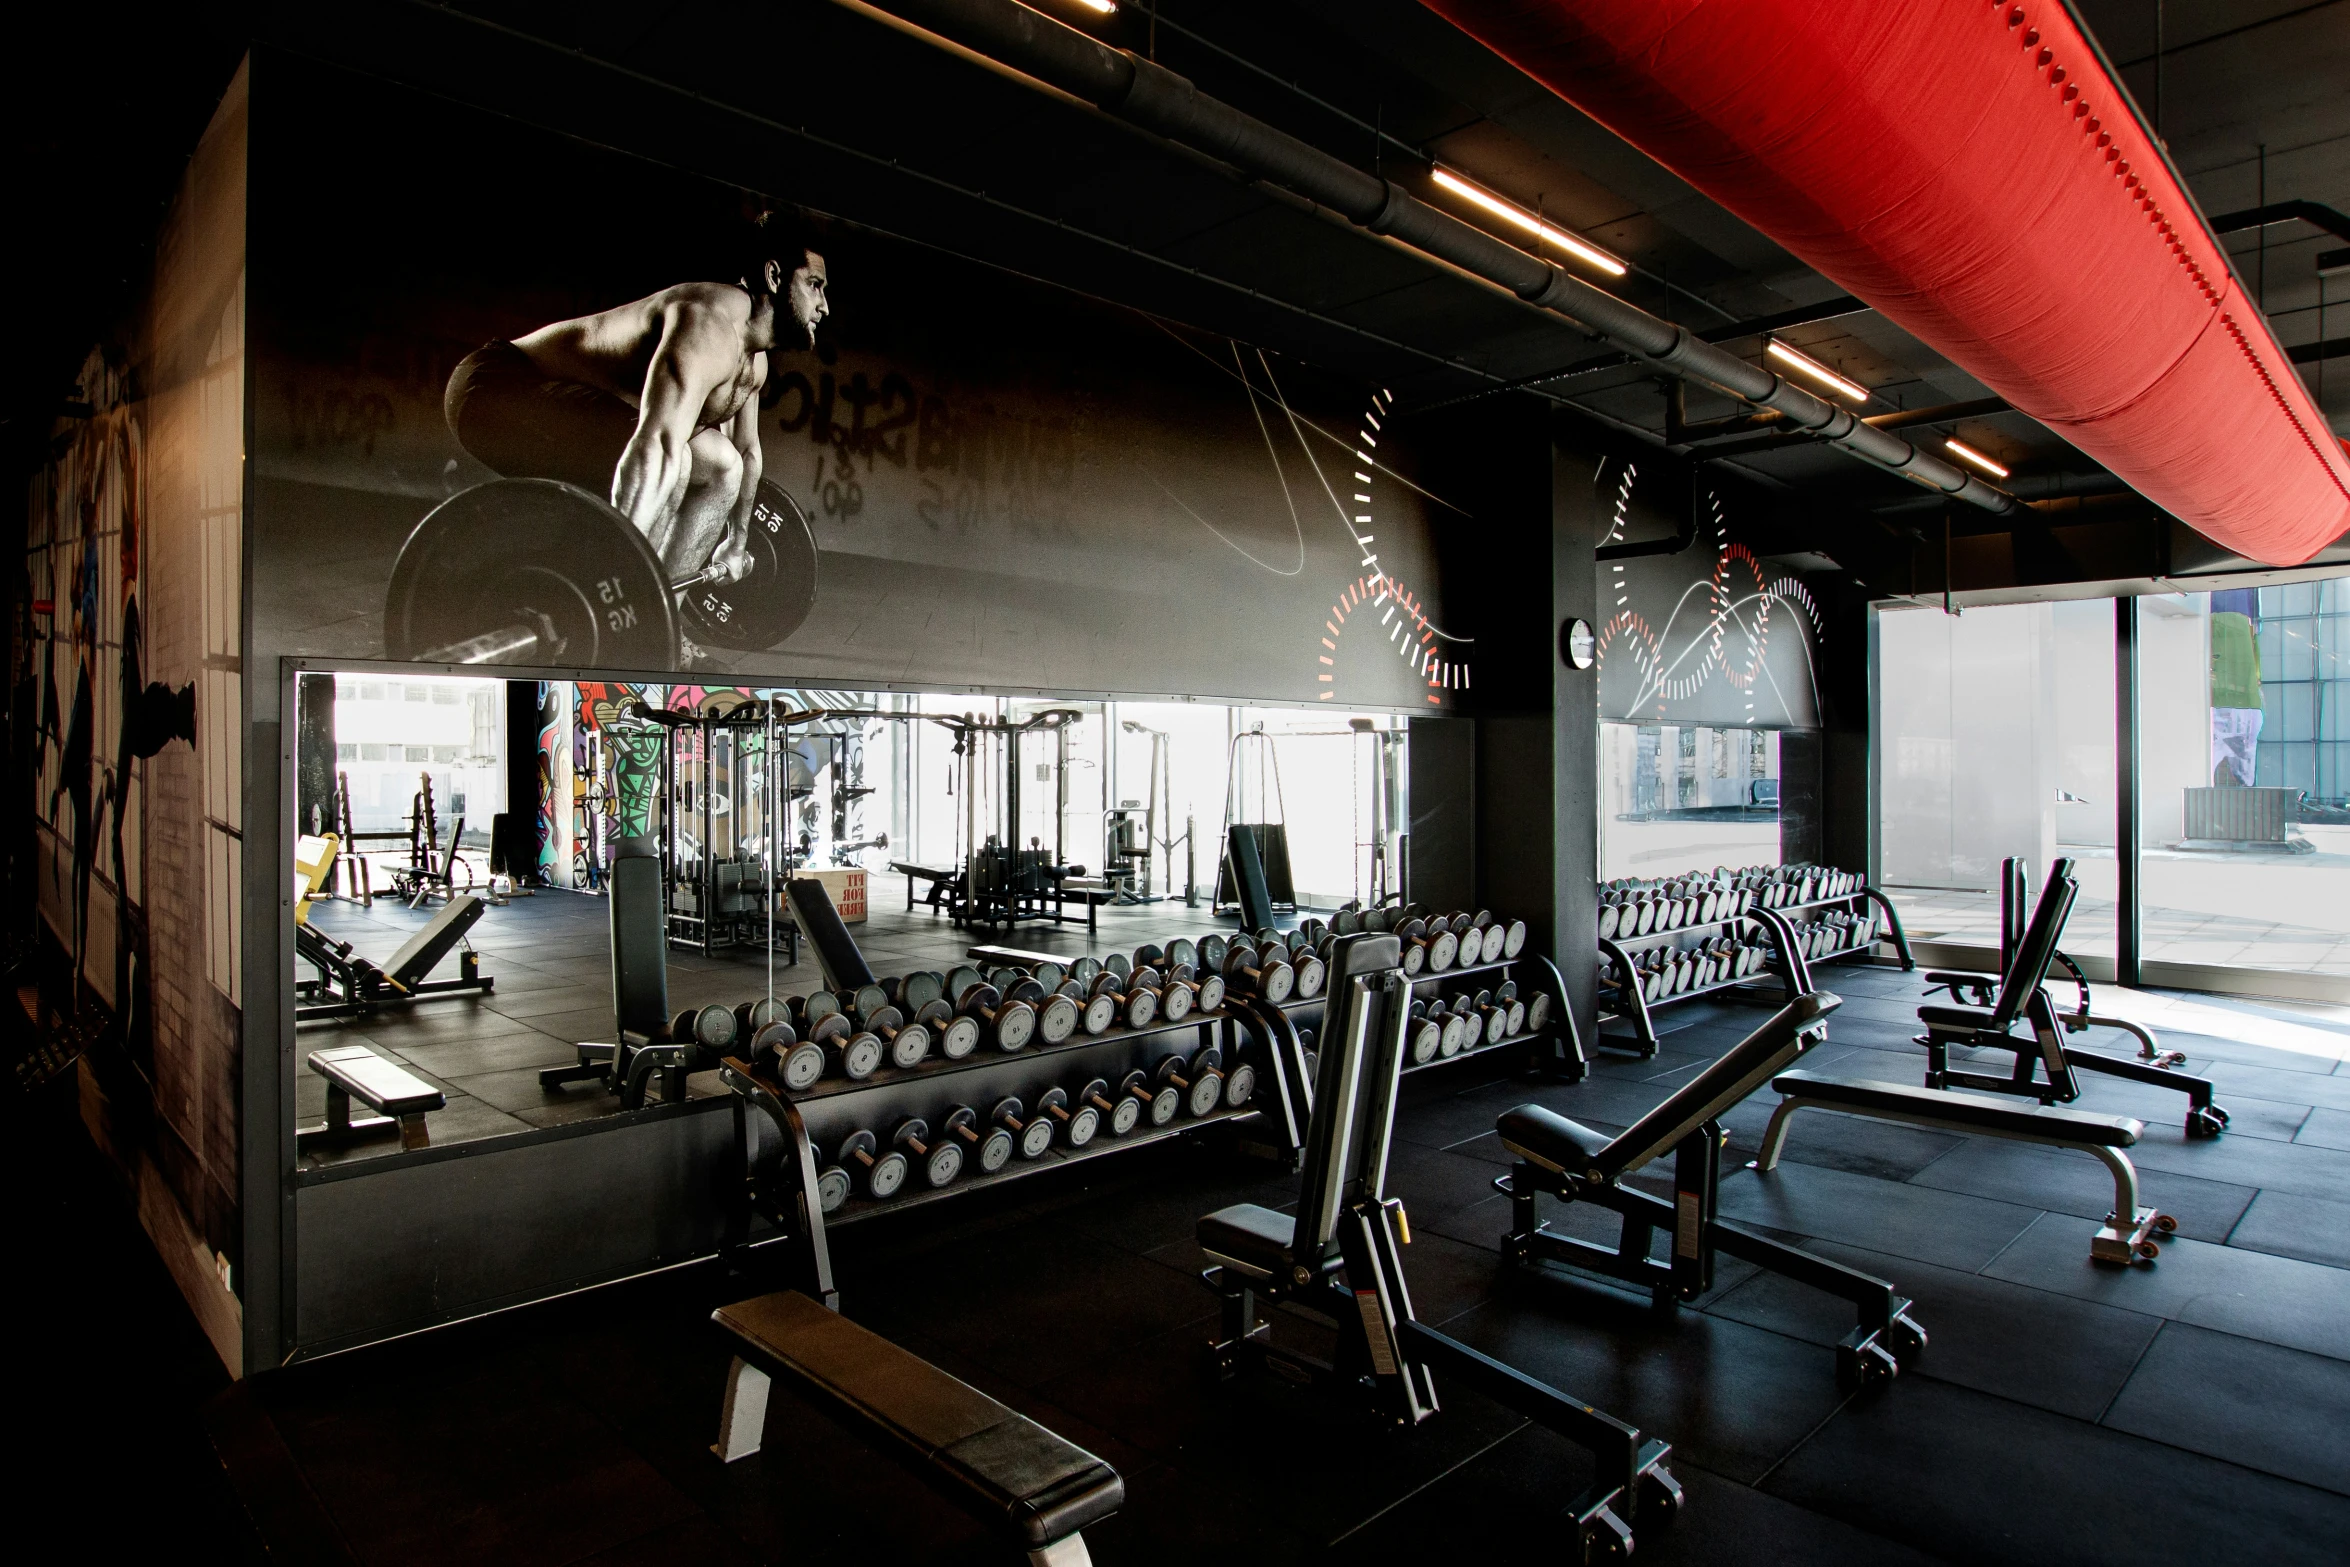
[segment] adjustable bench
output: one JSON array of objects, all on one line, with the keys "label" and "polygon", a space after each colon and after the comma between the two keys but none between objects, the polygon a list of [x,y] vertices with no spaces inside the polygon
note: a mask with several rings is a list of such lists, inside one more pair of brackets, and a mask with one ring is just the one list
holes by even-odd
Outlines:
[{"label": "adjustable bench", "polygon": [[1785,1097],[1769,1122],[1755,1169],[1766,1174],[1777,1169],[1788,1122],[1799,1109],[1817,1108],[1953,1131],[2074,1149],[2092,1154],[2107,1166],[2115,1181],[2115,1205],[2091,1243],[2092,1259],[2120,1264],[2159,1258],[2158,1242],[2176,1229],[2175,1218],[2139,1204],[2135,1168],[2125,1152],[2143,1133],[2142,1121],[2052,1106],[2014,1104],[1986,1096],[1860,1079],[1841,1079],[1800,1070],[1778,1075],[1771,1086]]},{"label": "adjustable bench", "polygon": [[655,1073],[661,1075],[663,1099],[674,1104],[686,1098],[686,1076],[718,1065],[716,1054],[693,1039],[672,1039],[666,982],[666,940],[662,888],[663,863],[647,839],[630,839],[610,865],[607,890],[615,1024],[613,1040],[577,1043],[575,1063],[540,1069],[539,1086],[556,1089],[577,1081],[592,1081],[619,1097],[625,1110],[641,1108]]},{"label": "adjustable bench", "polygon": [[[1588,1450],[1594,1463],[1591,1483],[1567,1508],[1563,1520],[1573,1530],[1561,1557],[1585,1563],[1631,1556],[1635,1530],[1666,1524],[1681,1510],[1682,1491],[1668,1466],[1669,1444],[1416,1319],[1399,1244],[1410,1238],[1400,1201],[1384,1193],[1412,986],[1402,969],[1400,940],[1390,933],[1356,933],[1337,938],[1307,1132],[1299,1201],[1294,1214],[1243,1203],[1209,1213],[1196,1222],[1196,1240],[1210,1263],[1201,1279],[1219,1298],[1219,1328],[1211,1353],[1216,1371],[1229,1378],[1244,1356],[1295,1377],[1370,1391],[1381,1413],[1399,1425],[1418,1425],[1439,1413],[1438,1371]],[[1326,1360],[1274,1341],[1259,1299],[1318,1316],[1336,1331],[1336,1352]],[[1286,1023],[1277,1007],[1263,1006],[1259,1015]]]},{"label": "adjustable bench", "polygon": [[[326,1120],[322,1125],[297,1131],[297,1149],[339,1146],[396,1130],[403,1151],[428,1146],[427,1113],[446,1107],[444,1092],[401,1066],[360,1045],[310,1052],[306,1065],[327,1080]],[[353,1119],[350,1111],[355,1097],[377,1113]]]},{"label": "adjustable bench", "polygon": [[736,1351],[725,1390],[716,1455],[732,1464],[760,1449],[771,1379],[779,1377],[847,1416],[936,1490],[1011,1538],[1035,1567],[1087,1567],[1091,1560],[1079,1531],[1116,1513],[1125,1498],[1122,1478],[1103,1460],[804,1294],[788,1290],[721,1307],[712,1319],[734,1339]]},{"label": "adjustable bench", "polygon": [[482,900],[469,893],[451,896],[442,908],[381,967],[356,953],[351,944],[327,937],[298,912],[296,931],[298,953],[316,969],[319,978],[297,983],[296,1021],[359,1016],[384,1007],[409,1004],[427,998],[467,992],[492,993],[495,978],[480,974],[478,953],[468,946],[459,954],[459,976],[451,980],[430,980],[426,978],[485,912]]},{"label": "adjustable bench", "polygon": [[831,900],[823,883],[811,877],[795,877],[785,882],[785,892],[795,920],[815,952],[828,986],[836,991],[852,991],[875,982],[876,977]]},{"label": "adjustable bench", "polygon": [[[1789,980],[1798,990],[1771,1018],[1618,1137],[1594,1131],[1537,1104],[1521,1105],[1498,1118],[1499,1140],[1518,1162],[1495,1186],[1511,1199],[1511,1228],[1502,1241],[1506,1258],[1522,1266],[1559,1262],[1647,1288],[1661,1309],[1696,1298],[1712,1287],[1716,1250],[1853,1302],[1860,1320],[1838,1347],[1838,1375],[1848,1388],[1892,1377],[1927,1345],[1925,1332],[1907,1313],[1911,1302],[1886,1281],[1719,1219],[1721,1116],[1822,1039],[1840,997],[1814,989],[1787,922],[1774,911],[1756,911],[1784,952],[1794,952]],[[1539,1221],[1537,1195],[1609,1208],[1622,1216],[1618,1242],[1613,1248],[1554,1232]],[[1623,1184],[1628,1176],[1669,1153],[1674,1156],[1674,1198],[1670,1201]],[[1649,1256],[1653,1235],[1660,1228],[1671,1237],[1669,1261],[1657,1262]]]},{"label": "adjustable bench", "polygon": [[[2228,1126],[2228,1111],[2214,1102],[2214,1084],[2207,1078],[2174,1071],[2185,1057],[2159,1049],[2150,1031],[2127,1021],[2093,1014],[2087,978],[2056,946],[2078,889],[2069,857],[2056,859],[2026,927],[2022,915],[2025,874],[2021,860],[2010,858],[2002,866],[2002,975],[1930,971],[1928,985],[1949,991],[1953,1005],[1930,1003],[1917,1009],[1926,1032],[1917,1039],[1929,1051],[1928,1088],[1964,1088],[2032,1097],[2044,1104],[2069,1104],[2081,1094],[2076,1069],[2185,1093],[2190,1101],[2183,1128],[2190,1138],[2217,1137]],[[2123,1060],[2094,1051],[2069,1049],[2063,1035],[2105,1025],[2136,1035],[2140,1042],[2140,1060]],[[2002,1076],[1951,1068],[1948,1055],[1952,1048],[1996,1049],[2013,1056],[2012,1071]],[[2078,1006],[2070,1013],[2059,1012],[2046,988],[2050,967],[2061,962],[2074,973]],[[2031,1040],[2010,1033],[2017,1021],[2029,1023]]]}]

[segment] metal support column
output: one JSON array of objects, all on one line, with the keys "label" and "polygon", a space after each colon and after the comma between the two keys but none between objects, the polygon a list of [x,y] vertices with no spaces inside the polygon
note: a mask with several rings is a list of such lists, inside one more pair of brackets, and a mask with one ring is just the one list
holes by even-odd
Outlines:
[{"label": "metal support column", "polygon": [[2139,605],[2136,597],[2122,597],[2115,600],[2115,809],[2117,876],[2116,983],[2133,988],[2141,983],[2139,711]]}]

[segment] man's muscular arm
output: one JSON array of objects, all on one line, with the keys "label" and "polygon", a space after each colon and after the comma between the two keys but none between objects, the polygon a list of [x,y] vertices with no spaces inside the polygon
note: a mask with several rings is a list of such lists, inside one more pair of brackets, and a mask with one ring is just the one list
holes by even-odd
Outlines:
[{"label": "man's muscular arm", "polygon": [[649,361],[640,400],[639,421],[614,474],[612,504],[646,534],[658,551],[666,542],[664,535],[692,474],[691,442],[699,413],[715,387],[732,373],[739,356],[739,334],[727,330],[705,306],[680,301],[664,309],[660,341]]},{"label": "man's muscular arm", "polygon": [[728,437],[741,459],[740,488],[731,512],[726,537],[717,554],[717,561],[724,564],[731,573],[729,580],[740,581],[750,571],[751,563],[748,540],[764,463],[758,433],[759,396],[754,392],[728,426]]}]

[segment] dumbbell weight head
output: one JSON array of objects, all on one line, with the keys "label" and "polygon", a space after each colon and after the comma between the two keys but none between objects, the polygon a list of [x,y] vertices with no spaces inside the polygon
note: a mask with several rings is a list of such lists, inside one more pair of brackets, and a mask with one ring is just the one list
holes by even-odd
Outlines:
[{"label": "dumbbell weight head", "polygon": [[1220,973],[1228,950],[1227,938],[1219,934],[1211,934],[1200,939],[1197,945],[1197,966]]},{"label": "dumbbell weight head", "polygon": [[1251,948],[1228,951],[1224,973],[1228,984],[1237,979],[1249,985],[1268,1002],[1279,1004],[1289,999],[1295,984],[1295,970],[1286,962],[1270,958],[1259,959]]},{"label": "dumbbell weight head", "polygon": [[754,1041],[754,1062],[763,1057],[772,1059],[771,1075],[789,1092],[802,1093],[812,1089],[821,1080],[828,1062],[822,1041],[799,1039],[789,1023],[779,1020],[764,1027]]},{"label": "dumbbell weight head", "polygon": [[1160,987],[1160,1008],[1162,1017],[1169,1023],[1179,1022],[1190,1015],[1196,1006],[1196,987],[1188,982],[1166,981]]},{"label": "dumbbell weight head", "polygon": [[[1505,959],[1515,959],[1523,952],[1528,934],[1528,928],[1524,920],[1513,918],[1497,922],[1502,934],[1498,957]],[[1497,956],[1488,937],[1486,961],[1495,961]]]},{"label": "dumbbell weight head", "polygon": [[898,1004],[911,1015],[919,1017],[928,1004],[943,999],[945,989],[943,976],[934,971],[918,971],[905,976],[900,980],[898,990]]},{"label": "dumbbell weight head", "polygon": [[1600,906],[1597,917],[1598,923],[1598,936],[1602,939],[1612,939],[1617,933],[1619,906],[1611,902]]},{"label": "dumbbell weight head", "polygon": [[1122,982],[1132,974],[1133,964],[1124,954],[1112,953],[1102,961],[1105,971],[1115,976]]},{"label": "dumbbell weight head", "polygon": [[1023,1159],[1033,1160],[1041,1157],[1050,1149],[1054,1122],[1041,1114],[1031,1117],[1026,1112],[1020,1099],[1013,1097],[998,1102],[991,1115],[991,1119],[1014,1135],[1017,1151]]},{"label": "dumbbell weight head", "polygon": [[1180,966],[1196,968],[1199,963],[1198,945],[1188,938],[1175,938],[1166,945],[1166,960],[1169,967]]},{"label": "dumbbell weight head", "polygon": [[878,983],[870,983],[856,988],[849,999],[848,1007],[859,1020],[868,1020],[883,1007],[891,1005],[888,993],[885,987]]},{"label": "dumbbell weight head", "polygon": [[919,1118],[908,1118],[899,1122],[892,1132],[893,1146],[906,1152],[910,1161],[918,1161],[926,1184],[934,1190],[950,1185],[962,1169],[963,1149],[952,1137],[931,1141],[927,1122]]},{"label": "dumbbell weight head", "polygon": [[1211,970],[1202,970],[1197,974],[1195,1005],[1196,1010],[1202,1013],[1215,1013],[1221,1009],[1226,997],[1227,985],[1222,975]]},{"label": "dumbbell weight head", "polygon": [[816,1196],[821,1213],[828,1214],[835,1212],[846,1202],[852,1191],[852,1181],[848,1171],[838,1164],[825,1164],[818,1170]]},{"label": "dumbbell weight head", "polygon": [[1224,1074],[1224,1104],[1228,1108],[1237,1110],[1245,1106],[1253,1099],[1256,1076],[1255,1066],[1244,1060],[1235,1062]]},{"label": "dumbbell weight head", "polygon": [[1061,1043],[1075,1033],[1083,1018],[1077,1004],[1064,995],[1056,993],[1046,998],[1038,1007],[1036,1029],[1039,1038],[1048,1045]]},{"label": "dumbbell weight head", "polygon": [[975,1110],[969,1106],[957,1105],[950,1110],[944,1124],[946,1135],[969,1151],[983,1174],[994,1174],[1009,1163],[1015,1151],[1014,1139],[1008,1128],[991,1123],[984,1131],[980,1128]]},{"label": "dumbbell weight head", "polygon": [[858,1129],[842,1143],[838,1164],[852,1173],[862,1172],[866,1194],[877,1200],[884,1200],[895,1195],[903,1185],[907,1172],[907,1162],[903,1154],[895,1150],[879,1153],[873,1133]]},{"label": "dumbbell weight head", "polygon": [[835,1051],[834,1058],[842,1075],[854,1081],[863,1081],[879,1069],[886,1055],[886,1048],[882,1039],[872,1031],[849,1028],[843,1017],[841,1031],[827,1036]]},{"label": "dumbbell weight head", "polygon": [[1415,977],[1425,972],[1427,965],[1427,947],[1425,941],[1411,941],[1403,944],[1400,950],[1401,967],[1407,976]]},{"label": "dumbbell weight head", "polygon": [[1047,961],[1036,964],[1030,973],[1039,985],[1049,991],[1057,990],[1067,977],[1067,969],[1060,963]]},{"label": "dumbbell weight head", "polygon": [[1181,1095],[1173,1086],[1164,1084],[1154,1085],[1147,1074],[1138,1069],[1129,1072],[1121,1082],[1120,1096],[1136,1101],[1143,1115],[1153,1127],[1162,1127],[1171,1123],[1179,1112],[1181,1105]]},{"label": "dumbbell weight head", "polygon": [[1144,943],[1135,949],[1131,961],[1134,969],[1163,969],[1166,964],[1165,950],[1153,943]]},{"label": "dumbbell weight head", "polygon": [[1547,1025],[1552,1007],[1551,997],[1545,992],[1537,992],[1527,1000],[1523,1027],[1529,1032],[1539,1031]]},{"label": "dumbbell weight head", "polygon": [[693,1043],[712,1050],[724,1050],[733,1046],[737,1037],[737,1020],[733,1009],[720,1005],[706,1005],[701,1007],[680,1012],[672,1022],[671,1037],[675,1041]]},{"label": "dumbbell weight head", "polygon": [[1436,1058],[1441,1048],[1442,1028],[1440,1022],[1422,1016],[1410,1024],[1410,1055],[1414,1064],[1423,1064]]},{"label": "dumbbell weight head", "polygon": [[786,1004],[780,999],[770,997],[740,1004],[735,1009],[738,1042],[747,1040],[754,1041],[760,1032],[771,1023],[788,1015]]},{"label": "dumbbell weight head", "polygon": [[1360,911],[1352,908],[1342,908],[1334,913],[1330,927],[1333,934],[1342,935],[1357,933],[1361,929],[1360,918]]},{"label": "dumbbell weight head", "polygon": [[1327,972],[1325,960],[1310,949],[1302,949],[1293,956],[1292,966],[1295,972],[1294,995],[1298,1000],[1312,1000],[1320,995],[1326,982]]},{"label": "dumbbell weight head", "polygon": [[1068,978],[1090,990],[1095,980],[1103,971],[1102,963],[1089,955],[1073,960],[1068,967]]}]

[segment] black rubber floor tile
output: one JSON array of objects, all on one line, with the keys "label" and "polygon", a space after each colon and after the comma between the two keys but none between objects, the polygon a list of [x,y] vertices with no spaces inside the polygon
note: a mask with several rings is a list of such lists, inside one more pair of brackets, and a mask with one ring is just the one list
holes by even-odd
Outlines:
[{"label": "black rubber floor tile", "polygon": [[860,1292],[878,1321],[901,1323],[948,1346],[1014,1387],[1034,1387],[1069,1367],[1212,1315],[1214,1301],[1203,1288],[1160,1263],[1100,1244],[1049,1220],[991,1234],[980,1253],[951,1261],[943,1255],[861,1269]]},{"label": "black rubber floor tile", "polygon": [[2350,1270],[2350,1205],[2278,1192],[2264,1192],[2257,1196],[2228,1239],[2230,1245]]},{"label": "black rubber floor tile", "polygon": [[537,1024],[508,1016],[487,1005],[490,998],[455,997],[436,1002],[429,1001],[373,1013],[363,1020],[367,1033],[387,1043],[440,1043],[476,1040],[531,1032]]},{"label": "black rubber floor tile", "polygon": [[[2157,1029],[2159,1048],[2182,1051],[2194,1059],[2223,1061],[2290,1072],[2330,1074],[2342,1058],[2280,1049],[2207,1033]],[[2111,1054],[2134,1055],[2139,1045],[2127,1035],[2095,1033],[2089,1035]],[[2350,1047],[2350,1039],[2344,1039],[2344,1047]]]},{"label": "black rubber floor tile", "polygon": [[2320,1108],[2312,1110],[2294,1137],[2294,1141],[2332,1149],[2350,1151],[2350,1111]]},{"label": "black rubber floor tile", "polygon": [[2163,1247],[2161,1261],[2124,1268],[2091,1262],[2088,1246],[2095,1222],[2054,1214],[2046,1216],[1984,1271],[1990,1276],[2340,1359],[2350,1359],[2350,1271],[2232,1246],[2216,1246],[2193,1240],[2176,1240]]},{"label": "black rubber floor tile", "polygon": [[535,1031],[481,1039],[431,1043],[403,1042],[396,1047],[400,1057],[430,1074],[446,1078],[461,1078],[493,1072],[567,1064],[576,1059],[576,1046]]},{"label": "black rubber floor tile", "polygon": [[[2162,1319],[1970,1273],[1815,1240],[1808,1249],[1889,1282],[1915,1302],[1911,1313],[1930,1337],[1926,1353],[1883,1396],[1899,1399],[1915,1377],[1931,1377],[2083,1419],[2095,1420],[2121,1388],[2162,1323]],[[1757,1271],[1748,1281],[1708,1302],[1704,1310],[1833,1347],[1858,1321],[1852,1303],[1775,1273]]]},{"label": "black rubber floor tile", "polygon": [[[1895,1182],[1909,1179],[1961,1145],[1960,1137],[1927,1129],[1838,1113],[1806,1110],[1791,1120],[1783,1159]],[[1724,1163],[1742,1163],[1758,1154],[1765,1130],[1781,1099],[1766,1088],[1723,1116],[1722,1122],[1731,1139]]]},{"label": "black rubber floor tile", "polygon": [[1238,1202],[1264,1202],[1274,1192],[1284,1201],[1295,1199],[1299,1177],[1282,1173],[1276,1165],[1180,1137],[1104,1164],[1100,1187],[1058,1207],[1058,1220],[1074,1231],[1121,1250],[1144,1254],[1193,1234],[1200,1217]]},{"label": "black rubber floor tile", "polygon": [[2332,1072],[2313,1070],[2284,1071],[2223,1061],[2214,1063],[2208,1071],[2223,1104],[2231,1092],[2284,1104],[2300,1104],[2339,1110],[2350,1110],[2350,1081]]},{"label": "black rubber floor tile", "polygon": [[561,1013],[593,1009],[601,1005],[609,1014],[611,1001],[609,983],[600,988],[568,981],[559,981],[543,986],[510,993],[504,985],[483,1004],[506,1017],[530,1021],[535,1028],[537,1019]]},{"label": "black rubber floor tile", "polygon": [[1958,1561],[2037,1567],[2198,1567],[2257,1559],[2266,1567],[2340,1562],[2342,1541],[2350,1536],[2350,1502],[2323,1491],[2211,1461],[2167,1446],[1929,1379],[1897,1382],[1884,1396],[1845,1409],[1766,1480],[1763,1489],[1779,1498]]},{"label": "black rubber floor tile", "polygon": [[[1429,1562],[1571,1559],[1560,1504],[1589,1482],[1590,1459],[1581,1449],[1545,1429],[1529,1425],[1459,1469],[1396,1504],[1340,1547],[1374,1547],[1381,1560]],[[1922,1567],[1936,1559],[1723,1478],[1677,1456],[1667,1464],[1683,1487],[1685,1506],[1670,1526],[1653,1525],[1636,1530],[1633,1559],[1644,1564],[1704,1563],[1711,1567]]]},{"label": "black rubber floor tile", "polygon": [[2275,1190],[2337,1202],[2350,1202],[2350,1152],[2313,1145],[2237,1137],[2231,1132],[2214,1139],[2157,1136],[2150,1131],[2130,1153],[2141,1170],[2162,1170],[2265,1190]]},{"label": "black rubber floor tile", "polygon": [[2014,1204],[1805,1165],[1784,1163],[1770,1176],[1744,1170],[1726,1173],[1721,1185],[1721,1212],[1726,1218],[1969,1271],[1979,1270],[2029,1228],[2038,1212]]},{"label": "black rubber floor tile", "polygon": [[[1207,1373],[1208,1324],[1195,1324],[1089,1362],[1065,1362],[1062,1374],[1036,1388],[1039,1395],[1171,1463],[1243,1509],[1316,1542],[1333,1538],[1518,1428],[1519,1418],[1461,1387],[1439,1384],[1442,1412],[1417,1427],[1400,1430],[1381,1417],[1358,1391],[1324,1384],[1305,1386],[1248,1368],[1226,1382]],[[1281,1322],[1275,1336],[1286,1339],[1295,1329]]]},{"label": "black rubber floor tile", "polygon": [[1839,988],[1833,977],[1815,974],[1815,981],[1824,981],[1829,989],[1839,994],[1843,1002],[1830,1021],[1831,1031],[1847,1020],[1862,1019],[1899,1025],[1915,1033],[1918,1027],[1916,1008],[1920,1003],[1906,997],[1884,994],[1872,994],[1857,988],[1849,991]]},{"label": "black rubber floor tile", "polygon": [[[1252,1495],[1229,1485],[1211,1455],[1201,1455],[1198,1469],[1191,1472],[1156,1463],[1131,1473],[1121,1468],[1127,1499],[1118,1513],[1082,1533],[1093,1561],[1138,1567],[1161,1563],[1197,1567],[1204,1563],[1283,1563],[1309,1560],[1322,1541],[1298,1531]],[[1001,1546],[990,1560],[1000,1567],[1008,1558]]]},{"label": "black rubber floor tile", "polygon": [[[1984,1138],[1967,1138],[1962,1145],[1911,1178],[1914,1183],[2102,1221],[2115,1207],[2115,1182],[2105,1165],[2088,1153]],[[2213,1242],[2224,1242],[2256,1194],[2255,1189],[2142,1166],[2139,1171],[2140,1202],[2175,1216],[2180,1235]]]},{"label": "black rubber floor tile", "polygon": [[1661,1316],[1645,1300],[1572,1281],[1523,1277],[1505,1296],[1446,1325],[1446,1331],[1494,1357],[1672,1443],[1694,1462],[1749,1484],[1785,1456],[1841,1403],[1832,1351],[1783,1335],[1692,1310]]},{"label": "black rubber floor tile", "polygon": [[577,1560],[578,1567],[689,1567],[753,1567],[764,1557],[733,1537],[707,1515],[698,1514]]},{"label": "black rubber floor tile", "polygon": [[2108,1426],[2348,1496],[2350,1489],[2350,1363],[2178,1323],[2166,1325],[2102,1422]]},{"label": "black rubber floor tile", "polygon": [[[2083,1092],[2073,1107],[2102,1114],[2131,1116],[2145,1122],[2149,1138],[2176,1142],[2185,1140],[2184,1124],[2190,1101],[2183,1092],[2083,1073],[2077,1074]],[[2230,1112],[2229,1137],[2289,1142],[2308,1116],[2308,1107],[2230,1093],[2224,1088],[2215,1093],[2214,1101]]]},{"label": "black rubber floor tile", "polygon": [[1386,1194],[1402,1201],[1414,1227],[1450,1234],[1462,1213],[1496,1195],[1491,1182],[1504,1169],[1484,1159],[1449,1150],[1433,1150],[1398,1144],[1390,1153]]}]

